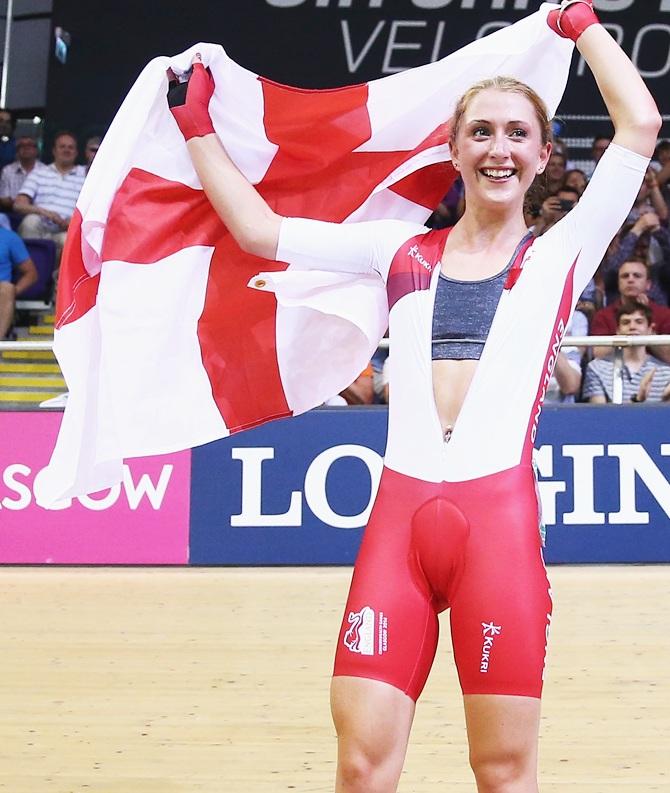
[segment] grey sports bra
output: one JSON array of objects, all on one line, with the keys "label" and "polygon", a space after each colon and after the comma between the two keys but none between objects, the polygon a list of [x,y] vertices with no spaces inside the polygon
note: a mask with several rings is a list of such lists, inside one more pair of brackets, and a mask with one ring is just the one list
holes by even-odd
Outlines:
[{"label": "grey sports bra", "polygon": [[432,360],[452,360],[479,359],[492,323],[508,273],[522,248],[533,235],[530,231],[520,242],[510,260],[503,270],[494,276],[476,281],[461,281],[439,274],[434,307],[432,337]]}]

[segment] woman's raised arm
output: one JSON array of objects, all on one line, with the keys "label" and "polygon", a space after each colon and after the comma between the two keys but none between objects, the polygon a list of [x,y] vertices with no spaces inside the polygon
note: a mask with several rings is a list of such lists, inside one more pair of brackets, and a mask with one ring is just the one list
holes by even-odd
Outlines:
[{"label": "woman's raised arm", "polygon": [[209,102],[214,90],[214,80],[197,55],[189,81],[179,84],[173,83],[168,94],[168,104],[186,141],[193,164],[205,192],[213,207],[237,242],[244,251],[268,259],[275,259],[282,217],[274,212],[229,157],[215,132],[208,109]]},{"label": "woman's raised arm", "polygon": [[560,10],[550,12],[548,21],[551,27],[561,36],[572,39],[593,73],[615,129],[614,142],[643,156],[651,157],[656,145],[658,132],[662,122],[656,103],[634,65],[608,32],[600,25],[592,4],[586,0],[563,0]]}]

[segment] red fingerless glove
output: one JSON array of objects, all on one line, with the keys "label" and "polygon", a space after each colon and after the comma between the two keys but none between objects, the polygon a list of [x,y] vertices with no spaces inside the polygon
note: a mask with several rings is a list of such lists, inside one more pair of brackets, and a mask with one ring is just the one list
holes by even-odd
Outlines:
[{"label": "red fingerless glove", "polygon": [[167,96],[170,109],[186,141],[194,137],[200,137],[215,132],[209,112],[209,103],[214,91],[214,81],[209,69],[205,69],[202,63],[196,61],[192,68],[192,74],[187,82],[171,81]]},{"label": "red fingerless glove", "polygon": [[598,24],[599,20],[593,8],[592,3],[585,0],[571,0],[571,2],[560,9],[552,11],[548,14],[547,21],[549,25],[559,36],[570,39],[575,42],[587,28],[594,24]]}]

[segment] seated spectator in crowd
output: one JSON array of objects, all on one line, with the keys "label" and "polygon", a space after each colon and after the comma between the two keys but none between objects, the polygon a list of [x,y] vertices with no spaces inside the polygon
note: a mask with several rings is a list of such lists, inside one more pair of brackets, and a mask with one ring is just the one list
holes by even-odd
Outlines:
[{"label": "seated spectator in crowd", "polygon": [[[648,294],[651,287],[648,265],[642,261],[627,261],[620,267],[618,276],[619,294],[619,299],[594,314],[591,324],[591,335],[616,335],[618,323],[617,313],[622,304],[637,303],[648,306],[651,313],[651,321],[654,327],[654,332],[662,335],[670,334],[670,309],[660,305],[651,300]],[[670,363],[670,350],[665,346],[654,348],[654,354],[661,359]],[[594,357],[604,357],[612,351],[610,347],[593,347]]]},{"label": "seated spectator in crowd", "polygon": [[581,197],[585,189],[588,184],[588,180],[585,173],[580,169],[566,170],[562,187],[570,187],[576,189]]},{"label": "seated spectator in crowd", "polygon": [[[556,192],[545,199],[540,210],[539,217],[535,218],[535,223],[528,227],[536,237],[543,234],[564,217],[576,204],[580,200],[581,195],[577,188],[563,184]],[[576,307],[590,318],[595,310],[597,302],[597,291],[595,282],[592,278],[581,296]]]},{"label": "seated spectator in crowd", "polygon": [[554,133],[554,138],[552,152],[559,152],[563,157],[566,164],[569,159],[569,149],[567,144],[564,139],[558,136],[556,130]]},{"label": "seated spectator in crowd", "polygon": [[348,405],[358,405],[371,404],[374,402],[373,369],[371,363],[366,368],[350,386],[340,393],[340,397],[342,397]]},{"label": "seated spectator in crowd", "polygon": [[652,283],[647,296],[657,304],[667,306],[669,302],[668,295],[670,288],[670,232],[666,226],[662,225],[658,216],[654,211],[643,213],[633,224],[625,224],[604,258],[599,271],[604,278],[607,300],[609,304],[618,298],[618,270],[624,262],[631,260],[646,261]]},{"label": "seated spectator in crowd", "polygon": [[323,405],[330,406],[365,405],[374,403],[373,369],[371,362],[351,385],[338,394],[326,400]]},{"label": "seated spectator in crowd", "polygon": [[381,399],[383,403],[388,404],[389,402],[389,379],[390,359],[390,355],[386,357],[383,365],[382,374],[382,392]]},{"label": "seated spectator in crowd", "polygon": [[54,141],[53,152],[54,161],[43,170],[34,170],[26,179],[14,203],[14,211],[25,216],[19,228],[19,234],[24,238],[51,238],[56,244],[59,256],[63,246],[67,231],[85,176],[83,169],[75,165],[78,151],[75,137],[71,133],[63,132],[57,135]]},{"label": "seated spectator in crowd", "polygon": [[540,215],[532,229],[535,236],[540,236],[565,216],[576,204],[581,196],[576,188],[567,186],[562,186],[554,193],[548,196],[542,204]]},{"label": "seated spectator in crowd", "polygon": [[635,222],[643,214],[650,212],[655,212],[661,223],[666,223],[670,215],[668,206],[660,190],[656,173],[650,165],[647,170],[644,179],[637,197],[627,219],[628,222]]},{"label": "seated spectator in crowd", "polygon": [[462,181],[459,176],[454,182],[448,193],[443,198],[428,220],[426,224],[429,228],[438,229],[453,226],[460,218],[464,211],[464,189]]},{"label": "seated spectator in crowd", "polygon": [[612,136],[608,135],[598,135],[593,140],[591,147],[591,158],[587,160],[575,160],[567,162],[567,167],[569,170],[577,168],[581,169],[589,180],[592,176],[597,164],[612,140]]},{"label": "seated spectator in crowd", "polygon": [[670,140],[661,140],[657,146],[652,164],[655,169],[659,187],[666,202],[670,204]]},{"label": "seated spectator in crowd", "polygon": [[0,109],[0,170],[6,165],[14,161],[16,154],[15,139],[14,141],[15,120],[14,115],[11,110],[4,109]]},{"label": "seated spectator in crowd", "polygon": [[[623,402],[670,401],[670,367],[648,353],[644,346],[624,347],[623,354]],[[613,354],[605,358],[596,358],[587,365],[584,381],[583,397],[592,403],[613,402],[614,366]],[[618,307],[616,313],[617,335],[647,335],[654,334],[651,309],[648,305],[636,301],[632,301]]]},{"label": "seated spectator in crowd", "polygon": [[38,160],[38,147],[36,142],[32,137],[25,136],[17,138],[16,145],[17,160],[3,167],[0,173],[0,208],[4,211],[11,211],[15,200],[28,175],[34,170],[39,171],[48,167]]},{"label": "seated spectator in crowd", "polygon": [[[582,351],[579,347],[562,346],[558,354],[553,374],[547,387],[544,404],[565,404],[575,402],[576,398],[580,393],[582,377]],[[588,318],[581,310],[575,310],[568,324],[566,331],[566,336],[588,336]]]},{"label": "seated spectator in crowd", "polygon": [[85,173],[87,174],[94,160],[102,141],[101,136],[93,136],[86,139],[84,150],[84,157],[85,161],[84,168]]},{"label": "seated spectator in crowd", "polygon": [[552,151],[545,170],[546,178],[546,195],[555,195],[564,183],[564,179],[566,171],[566,160],[563,154],[557,151]]},{"label": "seated spectator in crowd", "polygon": [[37,270],[29,255],[24,243],[16,233],[0,228],[0,339],[5,339],[13,322],[15,307],[15,299],[38,280]]}]

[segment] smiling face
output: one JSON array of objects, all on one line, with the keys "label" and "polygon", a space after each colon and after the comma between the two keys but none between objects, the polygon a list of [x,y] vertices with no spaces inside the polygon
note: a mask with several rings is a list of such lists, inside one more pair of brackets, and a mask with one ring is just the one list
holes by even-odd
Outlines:
[{"label": "smiling face", "polygon": [[470,99],[460,120],[452,146],[453,163],[462,174],[468,205],[477,202],[505,207],[522,207],[524,195],[537,175],[545,170],[551,151],[551,144],[543,141],[542,128],[535,109],[530,100],[519,92],[487,87]]}]

